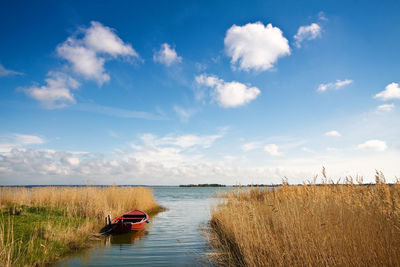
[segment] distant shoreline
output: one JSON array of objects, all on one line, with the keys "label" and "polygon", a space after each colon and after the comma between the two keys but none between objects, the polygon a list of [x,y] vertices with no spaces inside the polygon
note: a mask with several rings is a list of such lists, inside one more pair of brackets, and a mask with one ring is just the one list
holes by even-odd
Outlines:
[{"label": "distant shoreline", "polygon": [[226,185],[220,184],[189,184],[185,185],[179,185],[179,187],[226,187]]},{"label": "distant shoreline", "polygon": [[[171,185],[135,185],[125,184],[123,185],[0,185],[0,188],[9,187],[22,187],[26,188],[45,187],[100,187],[98,188],[107,187],[147,187],[151,188],[158,187],[268,187],[273,188],[282,186],[282,184],[256,184],[236,185],[214,184],[193,184]],[[356,184],[363,186],[375,186],[375,183],[364,183],[362,184]],[[291,186],[301,186],[304,184],[288,184]],[[323,186],[326,184],[313,184],[313,186]],[[344,185],[346,184],[330,184],[330,186]],[[395,183],[387,183],[387,185],[391,186]],[[307,186],[309,185],[305,184]]]}]

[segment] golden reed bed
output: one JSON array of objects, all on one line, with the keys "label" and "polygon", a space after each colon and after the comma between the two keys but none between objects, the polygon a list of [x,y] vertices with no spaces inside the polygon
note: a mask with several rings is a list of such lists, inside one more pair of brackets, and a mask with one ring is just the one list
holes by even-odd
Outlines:
[{"label": "golden reed bed", "polygon": [[155,203],[152,190],[150,188],[138,187],[119,187],[115,186],[107,187],[97,187],[85,186],[83,187],[36,187],[32,188],[18,187],[8,187],[0,188],[0,205],[5,205],[8,203],[12,203],[20,205],[37,206],[41,206],[60,209],[64,211],[66,216],[81,217],[95,217],[103,220],[106,215],[111,213],[112,217],[116,216],[133,209],[138,209],[150,212],[154,209],[158,209],[159,206]]},{"label": "golden reed bed", "polygon": [[140,209],[151,214],[158,211],[162,208],[155,202],[151,188],[136,187],[96,187],[86,186],[84,187],[37,187],[33,188],[15,187],[8,187],[0,188],[0,266],[29,266],[44,265],[55,262],[60,258],[74,251],[87,247],[92,239],[97,239],[92,235],[97,233],[104,224],[104,217],[110,213],[113,217],[134,209]]},{"label": "golden reed bed", "polygon": [[210,255],[211,261],[220,265],[231,266],[400,266],[400,185],[398,181],[393,185],[386,184],[384,177],[380,172],[376,174],[376,185],[362,185],[354,184],[352,179],[347,179],[343,185],[328,184],[325,176],[323,185],[312,184],[295,186],[285,185],[273,190],[259,189],[255,188],[236,190],[221,197],[221,203],[212,209],[209,237],[211,246],[216,252]]}]

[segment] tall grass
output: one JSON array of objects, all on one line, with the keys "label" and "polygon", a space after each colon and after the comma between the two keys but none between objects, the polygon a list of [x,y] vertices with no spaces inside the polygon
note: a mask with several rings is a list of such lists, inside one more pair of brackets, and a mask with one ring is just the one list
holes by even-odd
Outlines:
[{"label": "tall grass", "polygon": [[9,203],[32,206],[42,206],[64,210],[66,216],[81,217],[91,217],[102,218],[111,213],[115,216],[132,209],[138,209],[150,212],[159,207],[155,202],[151,188],[137,187],[119,187],[115,186],[109,187],[88,187],[37,187],[33,188],[17,187],[8,187],[0,188],[0,205],[5,205]]},{"label": "tall grass", "polygon": [[113,217],[133,209],[139,209],[151,213],[157,212],[161,207],[155,203],[152,190],[148,188],[138,187],[88,187],[38,187],[34,188],[14,187],[8,187],[0,188],[0,205],[1,209],[0,224],[0,266],[31,265],[38,265],[50,263],[67,254],[87,246],[89,241],[93,238],[93,234],[98,232],[104,224],[104,217],[110,213]]},{"label": "tall grass", "polygon": [[346,179],[344,184],[327,183],[326,176],[321,186],[313,183],[296,186],[285,184],[277,189],[268,190],[255,188],[238,190],[229,193],[221,198],[221,202],[212,209],[212,216],[209,235],[210,244],[218,253],[211,254],[211,260],[219,265],[238,266],[375,266],[400,266],[400,186],[398,182],[393,185],[386,184],[384,177],[380,172],[376,174],[376,185],[361,185],[353,183],[353,179]]}]

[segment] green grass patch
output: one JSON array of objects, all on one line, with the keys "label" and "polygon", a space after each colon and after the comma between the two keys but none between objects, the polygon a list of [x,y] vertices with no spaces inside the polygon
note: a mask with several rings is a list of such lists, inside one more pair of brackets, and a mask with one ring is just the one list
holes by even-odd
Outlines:
[{"label": "green grass patch", "polygon": [[79,239],[79,234],[75,235],[73,231],[91,220],[82,218],[66,216],[63,210],[37,206],[29,206],[7,205],[2,211],[0,215],[0,226],[4,235],[3,242],[5,248],[9,243],[9,249],[12,244],[11,262],[24,266],[40,265],[52,262],[83,247],[87,246],[87,235],[83,235]]}]

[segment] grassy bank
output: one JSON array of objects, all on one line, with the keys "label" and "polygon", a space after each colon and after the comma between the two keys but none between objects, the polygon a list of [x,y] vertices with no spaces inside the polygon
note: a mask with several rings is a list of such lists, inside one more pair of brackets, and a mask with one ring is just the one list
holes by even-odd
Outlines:
[{"label": "grassy bank", "polygon": [[0,205],[1,209],[0,222],[0,266],[25,266],[40,265],[53,262],[70,253],[89,246],[91,240],[96,239],[93,235],[99,231],[104,224],[104,217],[110,213],[113,217],[133,209],[140,209],[151,214],[158,211],[162,208],[154,202],[152,190],[148,188],[134,187],[91,187],[67,187],[9,188],[0,188]]},{"label": "grassy bank", "polygon": [[210,244],[217,252],[211,255],[211,260],[217,264],[231,266],[400,266],[400,184],[387,185],[382,174],[377,173],[377,184],[369,186],[354,184],[350,178],[344,185],[327,184],[325,179],[323,186],[313,184],[296,186],[284,185],[276,189],[267,190],[257,189],[236,190],[222,197],[220,204],[213,208],[209,237]]}]

